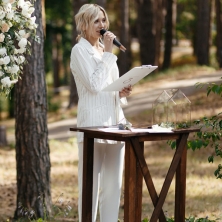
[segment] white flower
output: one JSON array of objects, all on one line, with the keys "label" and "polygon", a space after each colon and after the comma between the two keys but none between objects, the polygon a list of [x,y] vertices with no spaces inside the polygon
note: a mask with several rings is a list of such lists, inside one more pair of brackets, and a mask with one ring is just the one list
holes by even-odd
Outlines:
[{"label": "white flower", "polygon": [[14,74],[16,74],[19,70],[19,66],[14,64],[13,66],[8,68],[8,72]]},{"label": "white flower", "polygon": [[[10,62],[10,58],[11,57],[7,56],[3,58],[0,58],[0,65],[6,65]],[[7,67],[4,68],[7,69]]]},{"label": "white flower", "polygon": [[26,34],[25,30],[19,30],[19,32],[18,32],[21,37],[22,35],[22,37]]},{"label": "white flower", "polygon": [[21,11],[22,15],[23,15],[28,18],[30,18],[32,13],[34,12],[34,8],[29,6],[30,5],[26,4],[22,7],[22,13]]},{"label": "white flower", "polygon": [[18,61],[19,65],[20,64],[24,63],[25,59],[25,57],[23,56],[19,56]]},{"label": "white flower", "polygon": [[3,7],[0,7],[0,19],[3,19],[5,17],[6,13],[4,11]]},{"label": "white flower", "polygon": [[25,30],[21,30],[20,29],[19,34],[22,38],[26,38],[27,39],[30,35],[30,34],[25,32]]},{"label": "white flower", "polygon": [[3,73],[0,69],[0,77],[4,75],[4,71]]},{"label": "white flower", "polygon": [[34,16],[30,18],[30,25],[34,25],[35,24],[36,16]]},{"label": "white flower", "polygon": [[0,35],[0,42],[3,42],[5,38],[5,36],[2,32]]},{"label": "white flower", "polygon": [[29,28],[32,29],[37,28],[37,24],[35,23],[36,17],[34,16],[32,17],[31,17],[29,21],[30,23]]},{"label": "white flower", "polygon": [[10,58],[11,57],[7,56],[3,58],[4,62],[5,66],[6,65],[10,62]]},{"label": "white flower", "polygon": [[20,23],[21,20],[19,16],[15,14],[14,19],[17,23]]},{"label": "white flower", "polygon": [[6,18],[10,20],[12,20],[14,16],[14,11],[10,11],[12,12],[7,13]]},{"label": "white flower", "polygon": [[5,7],[4,7],[6,11],[7,12],[11,12],[12,8],[12,6],[9,2],[8,5],[7,3]]},{"label": "white flower", "polygon": [[6,48],[4,47],[2,48],[0,48],[0,55],[3,56],[7,54]]},{"label": "white flower", "polygon": [[18,51],[15,47],[14,52],[15,55],[18,54]]},{"label": "white flower", "polygon": [[33,7],[29,7],[28,10],[28,12],[30,15],[34,12],[35,8]]},{"label": "white flower", "polygon": [[18,7],[21,7],[22,8],[25,4],[24,0],[19,0],[17,3]]},{"label": "white flower", "polygon": [[1,82],[4,87],[10,87],[11,86],[11,82],[9,77],[6,77],[2,79]]},{"label": "white flower", "polygon": [[0,58],[0,65],[3,65],[4,63],[4,58]]},{"label": "white flower", "polygon": [[17,49],[17,53],[20,53],[21,54],[25,52],[26,50],[26,48],[19,48],[21,49]]},{"label": "white flower", "polygon": [[31,43],[28,41],[28,37],[32,35],[34,37],[36,33],[37,24],[35,23],[36,19],[36,16],[31,16],[35,9],[34,9],[33,5],[30,0],[0,0],[0,79],[3,78],[0,82],[0,93],[5,93],[6,97],[10,91],[11,85],[17,83],[20,73],[22,73],[22,66],[26,60],[24,55],[26,52],[26,50],[30,50]]},{"label": "white flower", "polygon": [[22,38],[19,42],[18,44],[20,48],[25,48],[27,44],[27,39],[26,38]]}]

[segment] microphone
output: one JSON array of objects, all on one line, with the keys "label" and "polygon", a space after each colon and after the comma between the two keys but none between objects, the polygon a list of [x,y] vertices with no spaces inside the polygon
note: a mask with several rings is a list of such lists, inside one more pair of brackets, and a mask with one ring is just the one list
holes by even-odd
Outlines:
[{"label": "microphone", "polygon": [[[118,40],[114,39],[113,42],[113,44],[119,48],[120,48],[121,51],[125,52],[126,49]],[[103,34],[107,31],[105,29],[101,29],[100,32],[101,35],[105,35]]]}]

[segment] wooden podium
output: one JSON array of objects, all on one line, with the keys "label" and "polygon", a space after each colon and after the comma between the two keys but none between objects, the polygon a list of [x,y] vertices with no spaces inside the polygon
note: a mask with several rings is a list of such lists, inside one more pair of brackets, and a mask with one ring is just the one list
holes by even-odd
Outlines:
[{"label": "wooden podium", "polygon": [[[79,127],[69,129],[72,131],[84,132],[83,172],[82,209],[82,222],[92,222],[92,205],[93,171],[94,138],[121,141],[125,141],[125,171],[124,218],[124,222],[141,222],[142,202],[142,183],[144,179],[152,201],[154,209],[149,222],[155,222],[159,219],[160,222],[166,222],[165,216],[162,208],[168,192],[171,183],[175,173],[176,175],[175,188],[175,222],[181,222],[185,221],[185,206],[186,184],[186,167],[187,151],[186,146],[189,133],[199,131],[199,129],[193,128],[179,130],[172,132],[159,132],[155,133],[123,131],[119,130],[118,132],[106,132],[99,130],[100,127],[92,127],[78,128]],[[176,140],[177,147],[176,149],[159,195],[157,193],[144,156],[144,141],[159,141],[161,140]]]}]

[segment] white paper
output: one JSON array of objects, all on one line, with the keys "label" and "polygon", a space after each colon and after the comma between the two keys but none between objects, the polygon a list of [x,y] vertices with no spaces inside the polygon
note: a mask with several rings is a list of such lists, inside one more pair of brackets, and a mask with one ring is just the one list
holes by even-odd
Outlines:
[{"label": "white paper", "polygon": [[135,67],[123,75],[118,79],[103,89],[102,91],[121,91],[124,87],[128,87],[130,84],[131,86],[135,84],[143,78],[149,74],[157,68],[159,66],[143,65],[143,66],[137,67]]},{"label": "white paper", "polygon": [[97,128],[100,130],[106,132],[129,132],[129,131],[137,133],[147,132],[148,133],[157,133],[157,132],[161,133],[165,133],[174,132],[171,129],[163,128],[148,129],[140,128],[131,128],[131,130],[120,130],[116,127],[112,127],[106,128],[107,127],[103,128]]},{"label": "white paper", "polygon": [[106,132],[121,132],[119,131],[124,132],[129,132],[129,130],[118,130],[120,129],[116,127],[112,128],[111,127],[107,128],[106,127],[104,128],[97,128],[100,130]]}]

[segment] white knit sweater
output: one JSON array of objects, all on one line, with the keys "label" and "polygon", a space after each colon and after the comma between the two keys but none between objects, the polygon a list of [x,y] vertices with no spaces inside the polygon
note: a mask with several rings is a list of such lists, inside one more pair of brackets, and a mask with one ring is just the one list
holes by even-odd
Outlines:
[{"label": "white knit sweater", "polygon": [[[119,73],[118,68],[116,63],[117,57],[113,54],[108,52],[104,52],[102,56],[98,53],[86,39],[81,38],[79,42],[73,47],[71,54],[71,58],[70,67],[76,83],[79,99],[78,103],[77,124],[78,127],[94,126],[113,125],[124,119],[124,115],[122,109],[120,105],[120,101],[124,104],[127,104],[126,99],[124,98],[120,100],[119,95],[119,92],[106,92],[100,91],[105,87],[111,83],[119,77]],[[78,142],[83,142],[83,133],[78,133],[77,138]],[[96,140],[95,142],[101,142],[114,143],[113,141]]]}]

